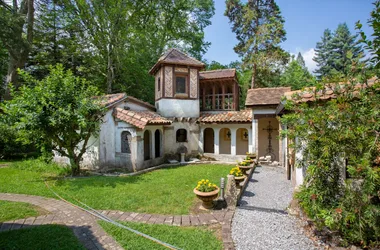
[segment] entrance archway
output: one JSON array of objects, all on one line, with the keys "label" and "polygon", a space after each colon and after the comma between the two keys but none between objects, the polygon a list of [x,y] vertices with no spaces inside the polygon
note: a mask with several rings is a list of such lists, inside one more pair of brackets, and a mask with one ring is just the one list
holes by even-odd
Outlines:
[{"label": "entrance archway", "polygon": [[158,128],[155,132],[155,158],[161,157],[161,139],[162,137],[159,129]]},{"label": "entrance archway", "polygon": [[151,158],[150,155],[150,131],[148,130],[147,129],[144,133],[144,160],[149,160]]},{"label": "entrance archway", "polygon": [[231,134],[232,136],[230,129],[226,128],[222,128],[220,131],[219,136],[219,148],[220,154],[231,154]]},{"label": "entrance archway", "polygon": [[204,131],[204,152],[207,153],[214,153],[214,130],[211,128],[206,128]]}]

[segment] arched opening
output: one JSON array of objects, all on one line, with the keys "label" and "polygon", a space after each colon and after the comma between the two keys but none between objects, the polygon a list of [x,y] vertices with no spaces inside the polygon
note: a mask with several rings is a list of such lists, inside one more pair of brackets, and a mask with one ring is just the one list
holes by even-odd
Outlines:
[{"label": "arched opening", "polygon": [[211,128],[206,128],[204,131],[204,152],[207,153],[214,153],[214,130]]},{"label": "arched opening", "polygon": [[248,150],[248,141],[249,137],[248,130],[244,128],[240,128],[237,130],[236,139],[236,154],[239,155],[245,155]]},{"label": "arched opening", "polygon": [[219,136],[219,144],[220,142],[219,148],[220,154],[231,154],[231,133],[230,129],[226,128],[222,128],[220,131]]},{"label": "arched opening", "polygon": [[144,160],[149,160],[151,158],[150,155],[150,131],[148,130],[147,129],[144,133]]},{"label": "arched opening", "polygon": [[131,152],[131,143],[132,137],[131,133],[127,131],[123,131],[121,134],[121,153],[126,153],[130,154]]},{"label": "arched opening", "polygon": [[161,143],[162,138],[161,133],[159,129],[158,128],[155,132],[155,158],[161,157],[161,147],[162,141]]}]

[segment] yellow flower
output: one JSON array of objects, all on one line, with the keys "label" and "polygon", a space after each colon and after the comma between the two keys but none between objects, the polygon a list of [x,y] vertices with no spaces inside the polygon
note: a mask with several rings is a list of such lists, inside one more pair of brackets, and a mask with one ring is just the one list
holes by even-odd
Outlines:
[{"label": "yellow flower", "polygon": [[203,179],[200,181],[204,182],[206,180]]}]

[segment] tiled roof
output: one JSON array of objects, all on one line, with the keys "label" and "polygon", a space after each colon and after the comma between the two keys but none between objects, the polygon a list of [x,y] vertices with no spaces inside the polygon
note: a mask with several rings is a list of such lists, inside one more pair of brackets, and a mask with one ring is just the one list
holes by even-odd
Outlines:
[{"label": "tiled roof", "polygon": [[201,62],[194,58],[189,56],[183,52],[177,49],[173,48],[167,51],[160,57],[155,65],[150,69],[149,74],[153,74],[160,64],[164,63],[171,64],[184,65],[200,67],[204,68],[204,63]]},{"label": "tiled roof", "polygon": [[201,112],[201,114],[198,120],[198,122],[203,123],[248,123],[252,122],[252,112],[249,110],[243,110],[241,111],[229,111],[214,113],[205,112]]},{"label": "tiled roof", "polygon": [[163,125],[167,125],[171,124],[171,121],[166,119],[167,118],[162,117],[156,113],[151,111],[135,111],[127,110],[119,108],[115,108],[113,111],[113,116],[116,118],[133,125],[141,129],[144,129],[146,125],[152,124]]},{"label": "tiled roof", "polygon": [[276,88],[261,88],[249,89],[248,91],[245,105],[247,106],[251,106],[272,105],[276,105],[280,103],[281,101],[281,97],[285,94],[283,93],[291,91],[291,87],[278,87]]},{"label": "tiled roof", "polygon": [[216,79],[235,78],[236,72],[236,70],[234,69],[218,69],[220,70],[204,71],[199,72],[200,76],[200,80],[209,80]]},{"label": "tiled roof", "polygon": [[[303,90],[291,91],[284,93],[284,96],[288,99],[292,99],[298,103],[315,101],[317,99],[316,98],[320,100],[327,100],[336,98],[336,94],[334,91],[338,84],[340,85],[339,91],[345,92],[344,91],[348,89],[344,86],[351,86],[346,83],[329,83],[331,84],[325,84],[325,89],[320,91],[316,92],[315,87],[310,87]],[[374,78],[368,79],[367,84],[356,84],[354,87],[354,92],[362,88],[366,88],[367,86],[371,86],[378,80],[375,76]]]},{"label": "tiled roof", "polygon": [[109,94],[101,96],[97,96],[93,98],[99,99],[101,104],[106,106],[107,107],[111,106],[116,103],[120,101],[125,98],[126,98],[126,94],[124,93],[119,93],[115,94]]}]

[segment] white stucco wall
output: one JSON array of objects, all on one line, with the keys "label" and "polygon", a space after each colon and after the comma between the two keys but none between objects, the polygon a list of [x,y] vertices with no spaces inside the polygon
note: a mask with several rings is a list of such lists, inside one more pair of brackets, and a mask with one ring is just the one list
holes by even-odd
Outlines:
[{"label": "white stucco wall", "polygon": [[180,99],[160,99],[160,100],[156,102],[156,108],[158,103],[158,105],[157,112],[161,115],[165,117],[199,117],[200,114],[199,99],[192,100]]},{"label": "white stucco wall", "polygon": [[[189,154],[197,154],[199,151],[199,125],[195,122],[173,122],[171,126],[166,126],[164,132],[164,150],[166,154],[176,154],[179,147],[183,145],[187,148]],[[177,129],[186,129],[187,133],[187,142],[176,142],[176,135]]]}]

